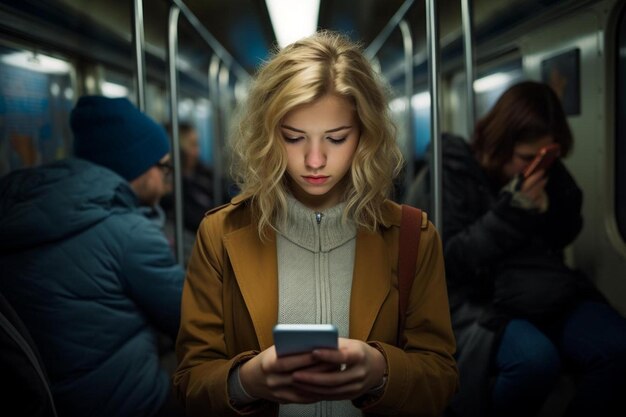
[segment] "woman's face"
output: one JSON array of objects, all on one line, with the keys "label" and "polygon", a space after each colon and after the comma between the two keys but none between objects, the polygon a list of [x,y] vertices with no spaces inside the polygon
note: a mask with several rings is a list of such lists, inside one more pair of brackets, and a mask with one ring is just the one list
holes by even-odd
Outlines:
[{"label": "woman's face", "polygon": [[322,210],[333,206],[342,201],[346,175],[350,169],[359,140],[360,132],[353,104],[346,98],[332,94],[328,94],[312,103],[300,106],[287,113],[281,122],[280,130],[284,141],[287,155],[287,174],[291,179],[293,196],[306,206],[314,210]]},{"label": "woman's face", "polygon": [[541,137],[536,140],[531,142],[518,143],[514,146],[512,158],[503,166],[502,171],[503,175],[507,181],[515,177],[523,171],[530,164],[541,148],[554,142],[552,135],[547,135]]},{"label": "woman's face", "polygon": [[193,170],[198,162],[199,161],[200,151],[199,139],[198,134],[195,130],[190,130],[185,136],[180,138],[184,158],[186,159],[184,164],[186,168]]}]

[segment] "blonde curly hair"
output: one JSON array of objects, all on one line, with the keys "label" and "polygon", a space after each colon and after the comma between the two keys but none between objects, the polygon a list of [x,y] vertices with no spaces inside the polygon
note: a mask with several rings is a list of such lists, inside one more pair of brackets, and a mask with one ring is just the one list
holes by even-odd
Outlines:
[{"label": "blonde curly hair", "polygon": [[327,94],[336,94],[347,98],[354,104],[361,134],[347,181],[345,219],[350,218],[358,225],[374,231],[382,221],[382,203],[391,193],[394,179],[400,172],[403,160],[395,138],[396,130],[389,113],[385,84],[374,71],[359,45],[339,33],[323,31],[274,52],[273,57],[261,67],[252,83],[247,100],[240,111],[232,142],[233,157],[232,174],[244,198],[249,198],[261,238],[266,234],[267,226],[276,229],[276,225],[285,218],[289,188],[286,173],[287,160],[285,146],[280,130],[281,120],[295,107],[313,102]]}]

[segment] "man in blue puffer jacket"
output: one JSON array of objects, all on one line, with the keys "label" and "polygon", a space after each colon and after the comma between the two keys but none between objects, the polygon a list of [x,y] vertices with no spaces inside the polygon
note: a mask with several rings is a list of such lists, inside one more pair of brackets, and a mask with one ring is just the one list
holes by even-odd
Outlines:
[{"label": "man in blue puffer jacket", "polygon": [[182,415],[170,401],[171,392],[169,376],[161,366],[157,339],[159,332],[175,339],[178,329],[184,272],[175,260],[167,240],[158,227],[144,215],[143,207],[157,204],[165,189],[164,183],[170,146],[166,133],[158,124],[135,108],[128,100],[86,95],[81,98],[72,112],[71,120],[76,158],[70,158],[41,167],[16,171],[0,180],[0,290],[11,303],[27,326],[41,353],[51,381],[53,394],[60,416],[169,416]]}]

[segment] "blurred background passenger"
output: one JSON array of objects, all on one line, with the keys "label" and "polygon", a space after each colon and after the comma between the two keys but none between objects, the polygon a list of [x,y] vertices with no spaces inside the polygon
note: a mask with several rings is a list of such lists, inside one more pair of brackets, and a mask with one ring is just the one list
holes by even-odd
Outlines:
[{"label": "blurred background passenger", "polygon": [[67,417],[77,416],[172,416],[183,415],[170,399],[171,391],[168,373],[161,365],[157,331],[174,339],[179,325],[181,296],[184,272],[176,262],[163,233],[145,214],[158,203],[165,190],[164,178],[169,170],[169,140],[163,128],[138,110],[126,99],[113,99],[97,96],[80,97],[71,115],[76,158],[70,158],[39,167],[15,171],[0,180],[0,268],[3,272],[0,290],[12,304],[30,331],[46,365],[59,415]]},{"label": "blurred background passenger", "polygon": [[[575,240],[582,227],[582,192],[564,164],[559,159],[548,169],[542,169],[524,178],[522,174],[543,147],[555,143],[560,145],[562,157],[568,155],[573,145],[573,138],[559,99],[549,86],[528,80],[513,86],[502,95],[488,114],[478,122],[470,143],[459,137],[444,135],[442,143],[443,161],[443,219],[442,232],[452,318],[457,342],[461,384],[452,406],[453,416],[534,416],[555,386],[563,368],[575,377],[577,388],[567,410],[566,416],[610,416],[609,410],[617,410],[619,396],[626,392],[626,320],[606,302],[587,277],[564,264],[564,249]],[[411,188],[422,191],[410,203],[422,206],[428,199],[429,174],[418,176],[419,186]]]},{"label": "blurred background passenger", "polygon": [[[205,213],[214,206],[213,193],[213,174],[212,169],[203,163],[200,158],[200,147],[198,133],[193,125],[183,121],[179,126],[179,135],[181,151],[183,208],[183,222],[185,229],[195,233]],[[173,194],[169,193],[163,200],[163,205],[169,216],[173,217],[174,206],[173,201]],[[172,132],[172,125],[166,125],[167,130],[171,138]]]},{"label": "blurred background passenger", "polygon": [[[198,132],[192,124],[187,122],[180,122],[179,127],[179,134],[181,157],[182,201],[183,209],[182,213],[183,223],[183,255],[185,265],[191,253],[195,239],[197,229],[205,213],[214,206],[213,179],[213,170],[200,159],[200,146]],[[165,232],[172,242],[175,234],[174,228],[175,223],[175,209],[173,185],[170,181],[166,193],[160,202],[166,214]],[[172,137],[172,126],[168,123],[165,127],[168,133]]]}]

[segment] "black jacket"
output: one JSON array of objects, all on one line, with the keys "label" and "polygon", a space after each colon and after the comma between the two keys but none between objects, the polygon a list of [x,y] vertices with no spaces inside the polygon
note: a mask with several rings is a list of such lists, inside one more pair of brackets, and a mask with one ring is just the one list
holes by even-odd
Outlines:
[{"label": "black jacket", "polygon": [[581,209],[582,205],[582,192],[563,164],[558,160],[550,170],[546,189],[549,199],[549,209],[543,214],[514,207],[510,204],[511,194],[507,192],[500,192],[501,186],[488,178],[472,154],[468,144],[461,138],[447,135],[442,144],[443,160],[443,195],[442,200],[443,226],[442,230],[447,276],[452,298],[452,309],[467,298],[478,301],[491,299],[493,269],[504,259],[517,256],[531,248],[535,251],[541,250],[561,256],[563,249],[575,239],[582,227]]},{"label": "black jacket", "polygon": [[[487,177],[465,140],[459,137],[444,134],[442,142],[442,236],[452,319],[457,343],[457,359],[460,372],[460,390],[450,407],[449,414],[457,416],[487,416],[491,360],[500,334],[510,317],[493,304],[494,274],[499,264],[531,250],[547,253],[562,259],[562,250],[575,239],[582,227],[582,193],[564,165],[558,160],[551,169],[546,189],[549,199],[549,208],[544,214],[511,206],[511,193],[501,191],[502,185]],[[421,202],[429,201],[429,173],[421,177],[422,184],[415,186],[414,190],[420,190],[410,203],[422,206]]]}]

